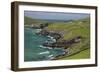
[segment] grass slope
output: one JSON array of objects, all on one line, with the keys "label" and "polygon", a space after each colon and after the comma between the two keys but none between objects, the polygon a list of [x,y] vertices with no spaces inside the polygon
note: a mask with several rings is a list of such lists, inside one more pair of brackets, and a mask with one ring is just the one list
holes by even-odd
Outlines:
[{"label": "grass slope", "polygon": [[89,20],[87,19],[82,19],[84,20],[80,19],[82,20],[73,21],[66,23],[68,22],[63,23],[65,22],[61,23],[57,23],[57,22],[52,24],[48,26],[47,30],[52,30],[57,31],[63,34],[64,35],[64,39],[70,39],[74,37],[79,35],[80,36],[84,37],[89,38],[90,30],[89,24],[90,24]]},{"label": "grass slope", "polygon": [[82,51],[79,53],[72,56],[67,57],[63,58],[62,59],[62,60],[71,59],[85,59],[90,58],[90,49],[85,49],[87,50]]},{"label": "grass slope", "polygon": [[47,21],[37,19],[33,19],[29,17],[25,16],[24,17],[24,25],[29,25],[34,24],[45,23]]},{"label": "grass slope", "polygon": [[[89,49],[90,47],[90,42],[89,44],[90,40],[90,22],[89,18],[86,18],[78,20],[68,22],[64,22],[58,23],[57,22],[52,24],[47,27],[49,28],[45,28],[50,31],[55,31],[61,33],[63,35],[63,39],[62,37],[59,41],[63,40],[67,40],[72,39],[78,36],[79,36],[83,37],[82,41],[80,43],[76,43],[69,47],[69,55],[66,56],[66,58],[64,57],[66,60],[67,58],[67,57],[75,53],[76,53],[85,49]],[[81,59],[82,57],[83,59],[82,55],[83,57],[85,53],[82,53],[76,56],[80,56],[79,58]],[[89,54],[89,50],[85,50],[87,51],[87,55],[86,53],[87,57],[91,56]],[[75,58],[73,57],[77,58],[78,57],[74,56],[71,58]]]}]

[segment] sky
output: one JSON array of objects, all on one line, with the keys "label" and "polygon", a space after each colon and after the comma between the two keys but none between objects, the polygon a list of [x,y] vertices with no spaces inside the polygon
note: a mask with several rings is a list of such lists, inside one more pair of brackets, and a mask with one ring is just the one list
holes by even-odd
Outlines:
[{"label": "sky", "polygon": [[68,20],[75,20],[85,18],[90,16],[90,14],[80,13],[69,13],[65,12],[67,13],[61,12],[49,12],[35,11],[24,11],[24,16],[27,16],[32,18],[35,19],[49,20],[65,20],[63,21]]}]

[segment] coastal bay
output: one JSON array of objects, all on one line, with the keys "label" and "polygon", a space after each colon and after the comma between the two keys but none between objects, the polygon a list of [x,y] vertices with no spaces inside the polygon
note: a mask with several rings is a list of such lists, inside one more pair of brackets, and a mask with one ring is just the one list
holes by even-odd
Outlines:
[{"label": "coastal bay", "polygon": [[[56,21],[52,20],[54,21],[48,20],[39,20],[35,19],[35,20],[30,18],[30,19],[27,19],[30,17],[25,18],[25,20],[29,20],[29,22],[31,23],[29,23],[25,21],[26,23],[25,22],[24,33],[24,60],[27,61],[35,61],[52,60],[60,60],[65,59],[63,60],[74,59],[83,59],[90,58],[90,19],[89,17],[81,19],[76,20],[62,21]],[[80,56],[77,55],[82,55]],[[31,22],[30,20],[31,19]]]}]

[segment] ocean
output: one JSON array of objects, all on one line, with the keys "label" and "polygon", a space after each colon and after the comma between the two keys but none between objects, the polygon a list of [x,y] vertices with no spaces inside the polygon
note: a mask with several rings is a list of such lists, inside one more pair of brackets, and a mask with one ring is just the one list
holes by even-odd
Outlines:
[{"label": "ocean", "polygon": [[58,56],[63,55],[65,53],[63,49],[64,48],[54,48],[42,46],[43,43],[47,42],[47,40],[49,40],[53,41],[55,40],[50,37],[36,34],[38,32],[42,30],[40,29],[35,29],[27,27],[25,27],[24,30],[24,61],[38,61],[51,60]]}]

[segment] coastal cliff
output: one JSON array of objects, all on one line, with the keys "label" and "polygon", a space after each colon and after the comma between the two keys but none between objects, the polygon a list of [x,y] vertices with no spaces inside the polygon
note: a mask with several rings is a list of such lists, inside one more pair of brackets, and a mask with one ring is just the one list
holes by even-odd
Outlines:
[{"label": "coastal cliff", "polygon": [[56,57],[57,58],[52,58],[55,59],[59,59],[59,58],[61,59],[66,56],[66,58],[71,55],[76,54],[86,49],[90,49],[90,43],[89,45],[90,41],[90,22],[89,18],[85,18],[83,19],[70,21],[68,22],[55,22],[49,23],[51,22],[47,23],[46,21],[42,22],[43,21],[39,21],[35,20],[37,21],[31,23],[31,25],[28,25],[32,27],[30,28],[37,29],[41,29],[41,31],[35,34],[45,36],[49,36],[56,40],[55,42],[51,42],[49,41],[42,44],[41,45],[43,46],[53,48],[51,49],[55,48],[55,47],[64,49],[65,53],[61,55]]}]

